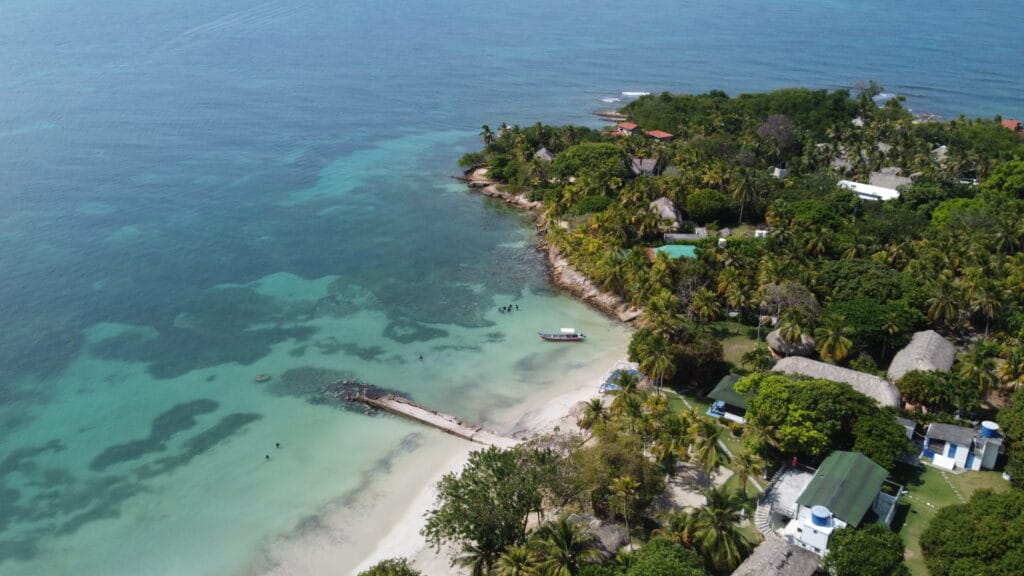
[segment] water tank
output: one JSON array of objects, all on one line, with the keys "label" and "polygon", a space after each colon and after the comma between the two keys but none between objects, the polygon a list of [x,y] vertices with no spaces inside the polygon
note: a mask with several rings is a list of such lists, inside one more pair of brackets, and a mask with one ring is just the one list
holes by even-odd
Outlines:
[{"label": "water tank", "polygon": [[831,519],[832,515],[828,508],[818,505],[811,507],[811,521],[815,526],[826,527],[831,527]]},{"label": "water tank", "polygon": [[992,421],[983,421],[981,424],[981,435],[986,438],[994,438],[998,437],[999,425]]}]

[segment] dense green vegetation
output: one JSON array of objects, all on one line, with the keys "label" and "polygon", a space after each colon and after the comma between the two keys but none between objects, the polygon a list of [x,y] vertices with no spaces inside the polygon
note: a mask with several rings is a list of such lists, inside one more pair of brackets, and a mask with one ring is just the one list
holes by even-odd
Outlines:
[{"label": "dense green vegetation", "polygon": [[909,576],[909,571],[903,562],[905,549],[902,539],[897,535],[883,526],[875,524],[858,530],[847,528],[834,532],[829,542],[829,553],[824,560],[823,565],[833,576]]},{"label": "dense green vegetation", "polygon": [[1024,563],[1024,491],[1013,490],[1003,493],[984,491],[978,492],[965,504],[950,506],[939,511],[922,536],[921,543],[929,570],[935,576],[993,576],[1019,573]]},{"label": "dense green vegetation", "polygon": [[[630,135],[572,127],[504,126],[494,135],[486,125],[481,136],[485,149],[462,158],[463,166],[485,165],[499,184],[543,202],[549,238],[577,268],[604,288],[644,311],[628,351],[659,390],[664,384],[682,391],[707,390],[729,369],[755,371],[739,386],[750,394],[749,424],[742,434],[747,450],[732,462],[736,470],[756,470],[784,455],[798,455],[814,462],[836,449],[859,450],[888,469],[911,447],[892,414],[843,384],[762,374],[772,363],[767,347],[751,344],[730,367],[713,327],[724,318],[761,339],[773,324],[789,346],[809,342],[821,360],[880,375],[916,330],[935,329],[961,348],[951,373],[911,372],[895,383],[914,410],[905,414],[923,423],[991,415],[1024,381],[1024,140],[992,119],[917,122],[896,98],[876,105],[877,85],[859,92],[792,89],[732,97],[717,91],[701,95],[650,95],[630,103],[622,111],[641,127]],[[583,420],[598,441],[584,454],[562,455],[560,505],[629,523],[636,531],[646,503],[660,487],[654,478],[684,454],[710,472],[722,457],[711,437],[723,430],[708,421],[663,410],[659,394],[645,397],[626,386],[610,412],[593,405]],[[694,512],[663,519],[658,540],[697,552],[705,570],[725,574],[747,551],[725,526]],[[836,573],[904,573],[900,538],[874,530],[836,533],[838,551],[829,568]],[[930,565],[969,567],[936,574],[959,574],[994,554],[980,535],[959,548],[933,538],[924,548]],[[1010,452],[1008,468],[1018,488],[1024,475],[1024,402],[1017,399],[1000,415]],[[864,201],[837,184],[841,178],[864,182],[887,175],[912,176],[892,202]],[[708,237],[694,240],[696,259],[649,256],[648,248],[662,244],[665,231],[688,232],[705,226]],[[681,222],[663,220],[650,206],[665,198],[675,206]],[[719,520],[729,517],[729,495],[706,495]],[[632,574],[606,564],[584,566],[582,574]],[[657,129],[676,135],[669,141],[650,139],[643,131]],[[533,156],[542,146],[557,155],[551,162]],[[654,462],[628,461],[630,452],[650,454]],[[935,521],[937,535],[948,525],[944,510]],[[717,233],[727,226],[737,231],[721,243]],[[717,525],[711,537],[698,529]]]}]

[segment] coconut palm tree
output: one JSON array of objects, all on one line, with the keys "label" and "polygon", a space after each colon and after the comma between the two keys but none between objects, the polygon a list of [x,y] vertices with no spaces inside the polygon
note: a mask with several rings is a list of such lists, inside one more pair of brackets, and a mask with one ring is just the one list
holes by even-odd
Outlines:
[{"label": "coconut palm tree", "polygon": [[716,572],[728,573],[734,570],[751,549],[751,544],[739,530],[739,525],[743,518],[743,500],[734,493],[721,489],[711,489],[703,491],[706,501],[704,506],[695,511],[692,532],[697,548]]},{"label": "coconut palm tree", "polygon": [[632,548],[631,536],[629,526],[629,511],[632,501],[640,487],[639,483],[628,474],[612,479],[611,489],[613,497],[619,501],[621,506],[621,510],[626,527],[628,544]]},{"label": "coconut palm tree", "polygon": [[688,548],[692,548],[694,544],[692,536],[693,524],[694,516],[681,509],[671,509],[661,519],[661,527],[654,530],[653,535],[665,538]]},{"label": "coconut palm tree", "polygon": [[989,328],[990,322],[996,317],[1002,306],[1003,300],[994,290],[986,287],[982,287],[974,292],[970,301],[971,310],[976,313],[981,314],[985,319],[984,337],[988,339]]},{"label": "coconut palm tree", "polygon": [[747,493],[746,486],[749,476],[762,474],[765,470],[766,464],[765,460],[755,453],[745,448],[734,454],[731,464],[733,470],[739,480],[741,494],[745,497]]},{"label": "coconut palm tree", "polygon": [[954,286],[948,280],[940,279],[939,281],[930,285],[929,290],[932,296],[925,301],[928,319],[936,324],[942,324],[950,328],[956,323],[959,313],[959,303]]},{"label": "coconut palm tree", "polygon": [[701,288],[693,296],[690,306],[690,311],[698,317],[701,322],[708,322],[717,318],[721,311],[721,307],[716,298],[715,293],[706,288]]},{"label": "coconut palm tree", "polygon": [[537,554],[526,545],[510,546],[506,551],[501,554],[495,564],[494,572],[495,576],[538,576],[538,568],[539,560]]},{"label": "coconut palm tree", "polygon": [[644,406],[643,397],[637,393],[621,393],[612,401],[611,411],[625,420],[627,428],[630,433],[635,433],[638,425],[644,417]]},{"label": "coconut palm tree", "polygon": [[489,126],[485,124],[481,127],[481,131],[479,135],[481,141],[485,147],[491,145],[495,141],[495,137]]},{"label": "coconut palm tree", "polygon": [[791,344],[799,344],[805,331],[803,315],[794,307],[784,313],[781,319],[780,332],[780,336],[787,342]]},{"label": "coconut palm tree", "polygon": [[659,335],[655,334],[651,338],[647,339],[639,351],[641,355],[640,367],[642,371],[654,376],[659,393],[665,377],[673,376],[676,370],[675,357],[668,341]]},{"label": "coconut palm tree", "polygon": [[566,516],[547,522],[541,526],[535,534],[535,545],[543,557],[539,567],[544,576],[575,576],[583,564],[596,559],[599,554],[592,546],[593,538],[584,524],[571,520]]},{"label": "coconut palm tree", "polygon": [[823,358],[835,361],[843,361],[851,352],[853,343],[848,336],[853,335],[853,329],[845,324],[845,318],[840,315],[829,315],[822,319],[821,325],[814,332],[819,352]]},{"label": "coconut palm tree", "polygon": [[1004,387],[1010,390],[1015,390],[1024,385],[1024,346],[1019,345],[1009,349],[1006,353],[1003,361],[999,366],[997,370],[1000,382]]},{"label": "coconut palm tree", "polygon": [[583,410],[579,423],[580,428],[586,430],[590,430],[601,423],[608,420],[608,412],[600,398],[593,398],[587,402]]},{"label": "coconut palm tree", "polygon": [[691,426],[690,431],[693,441],[691,452],[694,462],[704,471],[706,484],[710,486],[713,473],[720,464],[728,460],[726,453],[720,449],[719,442],[722,429],[712,422],[704,418],[697,418]]},{"label": "coconut palm tree", "polygon": [[969,351],[959,358],[957,372],[962,381],[976,389],[982,395],[994,387],[998,380],[995,373],[996,367],[996,361],[990,354],[987,346],[982,342],[976,342]]}]

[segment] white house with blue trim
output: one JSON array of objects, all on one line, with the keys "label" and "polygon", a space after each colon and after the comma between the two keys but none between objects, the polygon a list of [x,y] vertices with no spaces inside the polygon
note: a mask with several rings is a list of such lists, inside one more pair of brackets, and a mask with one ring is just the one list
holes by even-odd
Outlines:
[{"label": "white house with blue trim", "polygon": [[930,459],[933,465],[948,470],[962,469],[967,470],[990,470],[994,468],[1004,439],[999,432],[999,424],[985,420],[978,429],[939,423],[931,423],[926,431],[923,456]]}]

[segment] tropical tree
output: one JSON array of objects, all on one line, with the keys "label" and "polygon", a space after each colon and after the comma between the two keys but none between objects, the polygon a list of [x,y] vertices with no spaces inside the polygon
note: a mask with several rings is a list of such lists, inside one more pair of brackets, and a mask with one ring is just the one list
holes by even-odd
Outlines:
[{"label": "tropical tree", "polygon": [[771,353],[767,347],[759,344],[756,348],[745,353],[741,357],[741,363],[745,366],[747,366],[756,371],[764,371],[770,369],[772,360]]},{"label": "tropical tree", "polygon": [[708,322],[718,317],[721,312],[721,307],[716,298],[715,293],[706,288],[702,288],[693,295],[690,306],[690,312],[694,314],[699,318],[701,322]]},{"label": "tropical tree", "polygon": [[727,573],[733,571],[753,547],[740,530],[739,526],[744,517],[744,501],[736,494],[723,489],[709,488],[703,492],[706,501],[704,506],[695,510],[693,522],[693,537],[698,550],[712,568],[717,572]]},{"label": "tropical tree", "polygon": [[726,453],[720,449],[719,442],[722,429],[712,422],[704,418],[697,418],[689,430],[694,441],[691,449],[693,460],[704,471],[706,484],[710,486],[712,475],[718,466],[727,460]]},{"label": "tropical tree", "polygon": [[905,547],[900,535],[879,524],[870,524],[862,528],[846,528],[834,532],[829,540],[829,552],[823,563],[826,570],[834,576],[909,576],[909,571],[904,562]]},{"label": "tropical tree", "polygon": [[481,142],[483,143],[485,147],[491,145],[495,141],[495,137],[489,126],[485,124],[482,126],[480,134],[479,134]]},{"label": "tropical tree", "polygon": [[576,576],[582,563],[596,559],[599,554],[592,546],[593,538],[584,524],[571,520],[567,517],[563,517],[556,520],[550,521],[541,526],[535,535],[535,542],[543,557],[540,567],[545,576]]},{"label": "tropical tree", "polygon": [[495,564],[494,574],[497,576],[537,576],[539,560],[537,555],[528,545],[517,545],[510,547],[501,554]]},{"label": "tropical tree", "polygon": [[641,355],[640,368],[643,372],[654,376],[659,392],[665,378],[673,375],[676,371],[675,356],[669,342],[663,337],[656,333],[646,340],[640,350]]},{"label": "tropical tree", "polygon": [[996,374],[996,360],[992,357],[989,346],[982,342],[977,342],[965,353],[958,358],[957,372],[961,380],[973,387],[982,395],[994,388],[998,380]]},{"label": "tropical tree", "polygon": [[406,558],[393,558],[379,562],[365,571],[360,572],[358,576],[421,576],[421,572],[411,567]]},{"label": "tropical tree", "polygon": [[830,315],[823,318],[821,324],[814,332],[818,350],[822,357],[835,361],[842,361],[850,354],[853,344],[849,337],[853,333],[853,329],[845,324],[845,317],[838,315]]},{"label": "tropical tree", "polygon": [[630,529],[629,528],[629,515],[630,503],[636,496],[637,492],[640,487],[639,483],[629,475],[625,475],[612,479],[611,489],[613,497],[621,503],[621,509],[627,532],[627,537],[630,546],[632,545]]},{"label": "tropical tree", "polygon": [[588,401],[584,407],[583,412],[579,420],[578,425],[585,430],[590,430],[597,425],[608,420],[608,412],[601,398],[593,398]]},{"label": "tropical tree", "polygon": [[671,509],[664,514],[661,519],[661,526],[653,531],[652,535],[669,540],[675,543],[689,548],[693,546],[692,530],[693,528],[693,515],[682,509]]},{"label": "tropical tree", "polygon": [[747,493],[746,488],[747,482],[750,476],[756,476],[764,473],[766,465],[765,460],[756,453],[746,448],[734,453],[731,463],[732,468],[739,481],[741,494],[745,497]]}]

